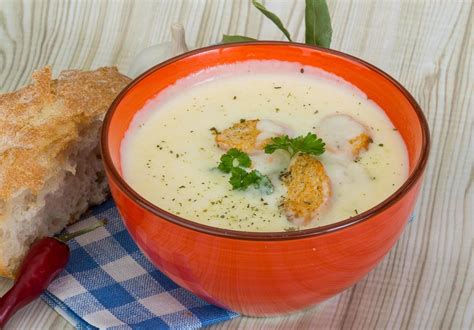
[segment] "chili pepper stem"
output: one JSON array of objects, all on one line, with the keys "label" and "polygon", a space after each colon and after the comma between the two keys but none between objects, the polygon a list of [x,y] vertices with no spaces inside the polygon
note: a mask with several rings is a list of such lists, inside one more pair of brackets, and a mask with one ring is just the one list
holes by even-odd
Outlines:
[{"label": "chili pepper stem", "polygon": [[75,232],[62,234],[56,237],[55,238],[63,242],[66,242],[76,237],[83,235],[92,231],[107,224],[107,219],[103,219],[98,221],[98,222],[91,226]]}]

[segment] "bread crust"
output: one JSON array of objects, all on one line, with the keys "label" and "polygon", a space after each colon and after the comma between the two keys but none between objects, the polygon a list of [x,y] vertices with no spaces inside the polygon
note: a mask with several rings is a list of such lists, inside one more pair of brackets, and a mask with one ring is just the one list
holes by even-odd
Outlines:
[{"label": "bread crust", "polygon": [[[79,137],[82,129],[87,129],[92,122],[102,117],[116,96],[128,83],[131,79],[120,74],[116,68],[106,67],[91,71],[69,70],[61,72],[57,80],[52,80],[51,67],[45,67],[33,73],[32,77],[33,83],[13,92],[0,95],[0,226],[9,214],[10,202],[20,191],[29,190],[35,197],[45,186],[49,178],[55,175],[62,167],[67,166],[66,151]],[[11,271],[7,269],[0,257],[0,275],[12,277]]]}]

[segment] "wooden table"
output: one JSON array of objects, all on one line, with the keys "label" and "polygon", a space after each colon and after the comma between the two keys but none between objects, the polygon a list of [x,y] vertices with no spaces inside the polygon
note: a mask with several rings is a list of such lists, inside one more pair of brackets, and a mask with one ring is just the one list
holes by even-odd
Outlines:
[{"label": "wooden table", "polygon": [[[474,213],[473,186],[473,48],[473,3],[469,1],[385,1],[342,0],[329,2],[334,28],[332,48],[352,54],[376,65],[400,81],[417,99],[428,118],[431,130],[432,146],[424,187],[416,209],[415,221],[408,225],[399,242],[378,267],[352,288],[313,309],[284,317],[255,319],[243,317],[215,326],[215,328],[255,327],[276,328],[356,328],[360,329],[399,328],[422,329],[473,328],[474,295],[473,234]],[[143,48],[169,39],[169,24],[181,21],[186,27],[188,44],[204,46],[218,42],[223,33],[244,34],[262,39],[283,40],[282,34],[246,1],[90,1],[62,2],[0,0],[0,91],[9,91],[27,83],[34,69],[51,63],[56,73],[67,68],[87,69],[107,65],[116,65],[125,73],[134,55]],[[71,328],[69,324],[39,299],[17,314],[7,328]],[[296,40],[304,40],[304,1],[266,1],[267,6],[278,13]],[[10,286],[10,281],[0,279],[0,294]]]}]

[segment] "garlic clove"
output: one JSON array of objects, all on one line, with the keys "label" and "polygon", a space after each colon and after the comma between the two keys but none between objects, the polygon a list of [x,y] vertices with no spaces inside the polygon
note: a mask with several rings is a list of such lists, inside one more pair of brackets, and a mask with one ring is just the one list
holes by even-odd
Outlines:
[{"label": "garlic clove", "polygon": [[133,58],[128,71],[128,77],[135,78],[150,68],[172,57],[176,56],[189,50],[185,40],[185,31],[183,25],[180,23],[173,23],[170,28],[171,34],[171,42],[166,42],[151,46],[146,48],[141,51]]},{"label": "garlic clove", "polygon": [[171,45],[172,43],[171,52],[172,56],[176,56],[185,52],[189,51],[188,47],[185,40],[185,31],[183,25],[180,23],[173,23],[171,26],[171,34],[172,38]]}]

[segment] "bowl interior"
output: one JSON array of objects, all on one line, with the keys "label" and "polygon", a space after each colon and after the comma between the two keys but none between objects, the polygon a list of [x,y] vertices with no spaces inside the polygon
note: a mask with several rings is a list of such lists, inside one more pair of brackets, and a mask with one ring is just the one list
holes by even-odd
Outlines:
[{"label": "bowl interior", "polygon": [[248,60],[277,60],[293,62],[316,67],[339,76],[358,88],[383,109],[400,133],[407,147],[409,159],[409,177],[403,186],[386,200],[377,206],[352,218],[351,222],[355,222],[376,212],[378,207],[402,196],[421,175],[426,162],[429,145],[428,126],[421,110],[414,99],[399,83],[383,72],[369,64],[348,55],[335,51],[298,44],[282,42],[258,42],[215,46],[199,49],[179,56],[153,67],[131,83],[118,97],[105,118],[102,139],[104,158],[106,164],[126,188],[132,190],[121,180],[120,148],[121,142],[134,116],[144,105],[147,101],[178,80],[198,71],[214,66]]}]

